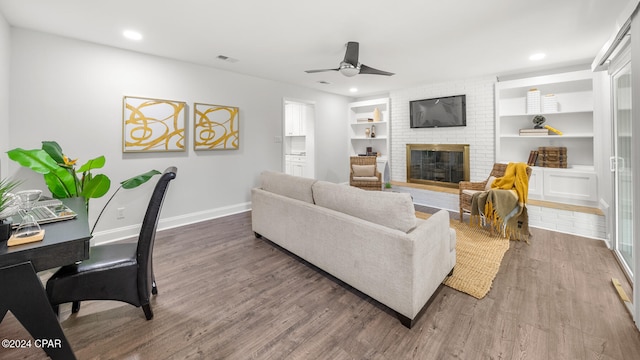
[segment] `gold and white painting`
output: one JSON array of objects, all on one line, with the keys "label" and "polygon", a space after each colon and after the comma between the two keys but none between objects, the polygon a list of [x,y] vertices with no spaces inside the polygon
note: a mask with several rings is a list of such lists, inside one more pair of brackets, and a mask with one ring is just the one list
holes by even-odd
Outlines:
[{"label": "gold and white painting", "polygon": [[214,150],[239,149],[239,108],[230,106],[194,103],[194,150]]},{"label": "gold and white painting", "polygon": [[123,152],[154,152],[177,151],[185,151],[185,102],[148,98],[125,96],[123,100]]}]

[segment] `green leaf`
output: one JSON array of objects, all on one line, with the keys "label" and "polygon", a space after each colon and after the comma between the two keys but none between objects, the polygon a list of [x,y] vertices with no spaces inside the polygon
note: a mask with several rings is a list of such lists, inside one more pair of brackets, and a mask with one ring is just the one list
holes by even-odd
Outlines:
[{"label": "green leaf", "polygon": [[0,179],[0,212],[4,211],[8,204],[11,199],[7,194],[9,193],[22,183],[22,181],[14,180],[8,178],[6,179]]},{"label": "green leaf", "polygon": [[16,148],[7,152],[9,158],[14,161],[18,162],[22,166],[29,168],[37,173],[44,174],[60,169],[60,167],[52,157],[45,151],[40,149],[26,150],[20,148]]},{"label": "green leaf", "polygon": [[42,144],[42,149],[50,155],[52,159],[56,161],[57,163],[62,164],[64,163],[63,154],[63,152],[61,148],[57,142],[53,141],[43,141]]},{"label": "green leaf", "polygon": [[98,174],[91,178],[90,180],[85,182],[81,195],[87,199],[92,198],[98,198],[104,196],[109,190],[111,181],[107,176],[102,174]]},{"label": "green leaf", "polygon": [[151,170],[145,173],[144,173],[123,181],[119,184],[125,189],[132,189],[137,187],[145,183],[149,180],[156,175],[160,174],[162,173],[156,170]]},{"label": "green leaf", "polygon": [[45,180],[48,186],[52,193],[60,198],[73,197],[78,196],[77,178],[74,176],[73,172],[63,167],[59,167],[59,168],[45,175]]},{"label": "green leaf", "polygon": [[92,159],[88,161],[78,169],[78,172],[83,173],[89,170],[102,168],[105,164],[106,160],[104,156],[99,156],[98,158]]}]

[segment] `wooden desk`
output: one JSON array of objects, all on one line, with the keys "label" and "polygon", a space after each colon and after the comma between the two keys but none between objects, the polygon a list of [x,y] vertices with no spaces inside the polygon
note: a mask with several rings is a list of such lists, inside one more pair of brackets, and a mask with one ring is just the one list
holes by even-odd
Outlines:
[{"label": "wooden desk", "polygon": [[89,258],[89,242],[91,238],[86,209],[82,198],[63,199],[63,202],[79,215],[74,219],[51,224],[41,225],[45,232],[45,238],[40,242],[8,247],[5,241],[0,246],[0,315],[0,323],[9,310],[39,343],[31,346],[39,345],[52,359],[75,359],[75,356],[49,303],[46,293],[38,276],[37,272],[66,265]]}]

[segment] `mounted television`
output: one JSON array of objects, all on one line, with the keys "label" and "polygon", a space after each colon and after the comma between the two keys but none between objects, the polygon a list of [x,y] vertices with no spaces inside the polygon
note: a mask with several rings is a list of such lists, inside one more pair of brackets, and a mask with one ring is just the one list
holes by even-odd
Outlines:
[{"label": "mounted television", "polygon": [[410,101],[410,128],[428,128],[449,127],[466,126],[466,95],[451,96],[428,99]]}]

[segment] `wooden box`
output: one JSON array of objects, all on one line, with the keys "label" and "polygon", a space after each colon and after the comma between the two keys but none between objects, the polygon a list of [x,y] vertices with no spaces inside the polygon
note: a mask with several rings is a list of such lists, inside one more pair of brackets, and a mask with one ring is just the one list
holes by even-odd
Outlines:
[{"label": "wooden box", "polygon": [[567,168],[567,147],[538,147],[538,157],[537,162],[538,166],[556,168]]}]

